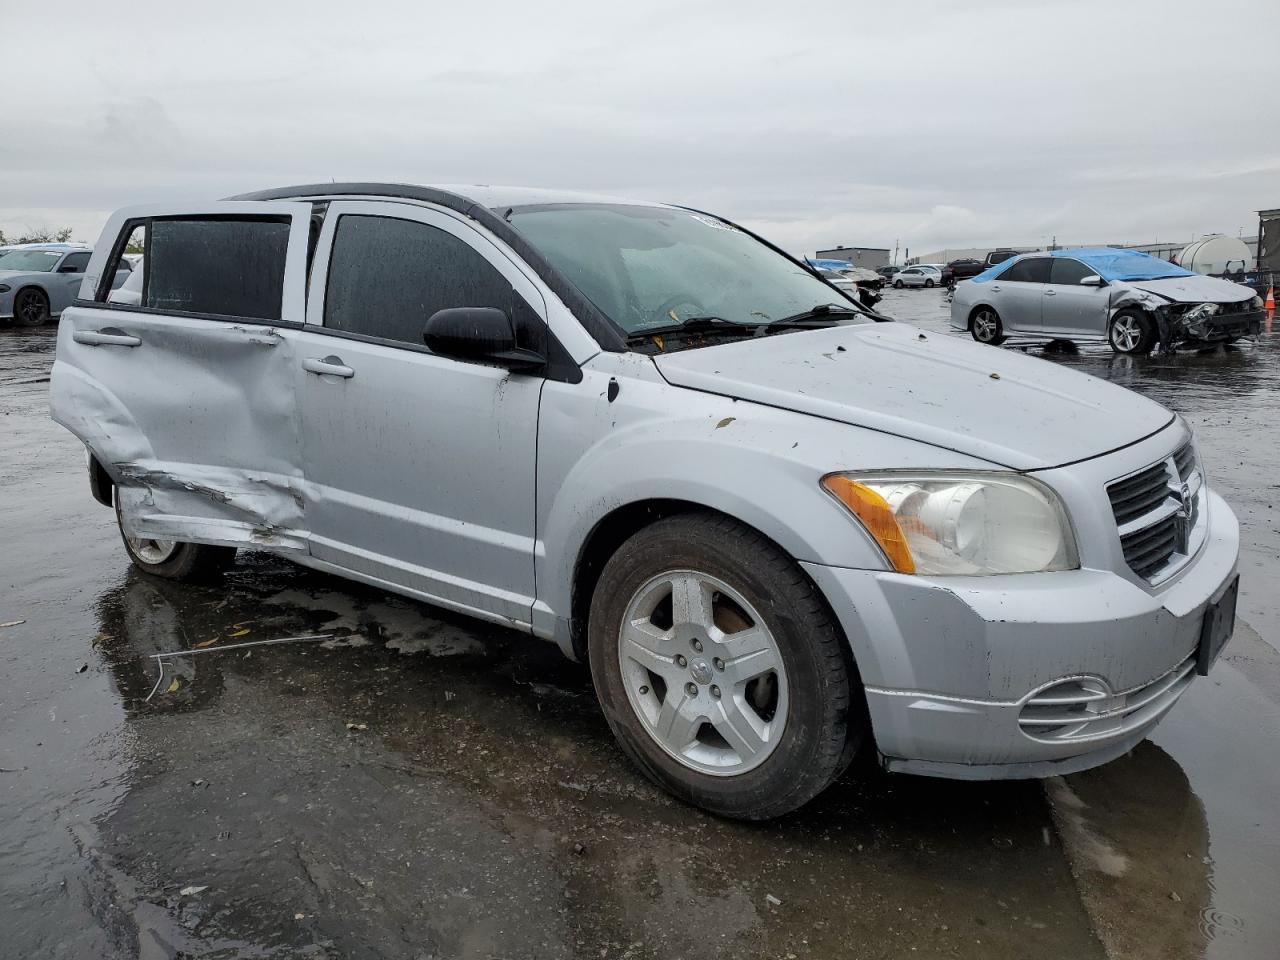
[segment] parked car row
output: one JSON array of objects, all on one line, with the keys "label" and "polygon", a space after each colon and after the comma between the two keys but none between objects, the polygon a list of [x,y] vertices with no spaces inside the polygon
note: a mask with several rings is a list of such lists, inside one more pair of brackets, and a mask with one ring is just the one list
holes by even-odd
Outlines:
[{"label": "parked car row", "polygon": [[1223,279],[1201,275],[1158,258],[1132,250],[1113,248],[1083,248],[1023,254],[1007,259],[956,287],[951,306],[951,328],[968,332],[980,343],[1000,344],[1010,337],[1036,341],[1108,342],[1118,354],[1146,354],[1158,345],[1171,349],[1182,343],[1230,342],[1259,332],[1263,319],[1263,301],[1251,288]]}]

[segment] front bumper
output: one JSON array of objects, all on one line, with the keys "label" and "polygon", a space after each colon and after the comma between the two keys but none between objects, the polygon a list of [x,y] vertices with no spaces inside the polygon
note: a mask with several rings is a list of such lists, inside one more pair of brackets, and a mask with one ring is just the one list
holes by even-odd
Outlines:
[{"label": "front bumper", "polygon": [[[1226,503],[1210,492],[1209,528],[1200,552],[1172,582],[1153,588],[1109,571],[1096,569],[980,578],[934,578],[804,564],[826,596],[849,637],[865,688],[874,736],[887,769],[962,779],[1041,777],[1088,768],[1119,756],[1143,739],[1191,683],[1204,610],[1224,592],[1235,575],[1239,550],[1239,525]],[[1075,684],[1096,694],[1095,713],[1078,733],[1034,726],[1033,696],[1051,697]]]}]

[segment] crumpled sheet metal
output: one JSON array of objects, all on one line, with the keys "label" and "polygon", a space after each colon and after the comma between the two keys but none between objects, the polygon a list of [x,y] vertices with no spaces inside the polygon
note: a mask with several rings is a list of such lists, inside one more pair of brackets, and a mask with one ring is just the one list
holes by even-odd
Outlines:
[{"label": "crumpled sheet metal", "polygon": [[[295,361],[291,342],[272,327],[185,319],[180,325],[165,317],[71,309],[60,324],[58,351],[51,383],[52,417],[82,440],[115,481],[125,530],[132,536],[236,545],[265,544],[284,549],[306,550],[300,445],[294,398]],[[74,341],[76,329],[95,330],[115,323],[142,340],[140,347],[92,346]],[[219,463],[204,462],[216,451]]]},{"label": "crumpled sheet metal", "polygon": [[1125,287],[1112,297],[1109,308],[1109,319],[1114,318],[1117,313],[1127,308],[1138,307],[1155,319],[1158,333],[1158,349],[1169,352],[1176,344],[1185,339],[1205,339],[1209,333],[1208,322],[1221,309],[1216,303],[1203,303],[1193,306],[1179,314],[1171,312],[1171,301],[1152,292],[1135,287]]}]

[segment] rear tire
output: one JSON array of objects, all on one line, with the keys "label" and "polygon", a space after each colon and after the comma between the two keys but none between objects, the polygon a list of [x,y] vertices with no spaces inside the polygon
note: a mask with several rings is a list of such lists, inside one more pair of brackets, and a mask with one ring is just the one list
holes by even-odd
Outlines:
[{"label": "rear tire", "polygon": [[20,291],[16,296],[14,302],[14,317],[17,324],[24,327],[41,327],[50,320],[50,307],[48,298],[41,289],[29,288]]},{"label": "rear tire", "polygon": [[971,317],[969,327],[973,339],[980,343],[997,346],[1001,344],[1007,339],[1003,332],[1003,327],[1001,319],[995,308],[984,306],[977,309]]},{"label": "rear tire", "polygon": [[204,581],[215,578],[233,564],[237,550],[229,547],[130,537],[124,530],[117,491],[115,498],[116,518],[126,550],[132,562],[141,570],[152,575],[179,581]]},{"label": "rear tire", "polygon": [[1115,353],[1126,355],[1144,355],[1150,353],[1155,344],[1156,332],[1150,318],[1140,311],[1125,310],[1116,314],[1111,323],[1108,332],[1108,340]]},{"label": "rear tire", "polygon": [[771,818],[797,809],[827,787],[847,766],[868,728],[860,688],[841,633],[817,589],[795,562],[766,538],[726,517],[708,514],[685,514],[660,520],[625,542],[606,564],[591,600],[588,641],[591,672],[603,712],[622,749],[650,779],[679,798],[719,815],[752,820]]},{"label": "rear tire", "polygon": [[899,290],[903,289],[904,285],[901,280],[895,280],[893,284],[894,288]]},{"label": "rear tire", "polygon": [[924,283],[925,288],[931,288],[935,286],[934,282],[932,280],[927,278]]}]

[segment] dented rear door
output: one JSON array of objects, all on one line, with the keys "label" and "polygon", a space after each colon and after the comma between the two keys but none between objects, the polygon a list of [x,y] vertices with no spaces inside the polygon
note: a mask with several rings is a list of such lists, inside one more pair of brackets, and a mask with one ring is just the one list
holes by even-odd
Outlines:
[{"label": "dented rear door", "polygon": [[[204,208],[134,208],[115,215],[104,232],[76,301],[62,316],[51,388],[52,416],[80,438],[116,482],[123,523],[131,535],[241,546],[253,544],[303,552],[307,546],[292,359],[303,318],[309,203],[223,202]],[[139,305],[110,301],[110,276],[130,237],[145,245],[143,291]]]}]

